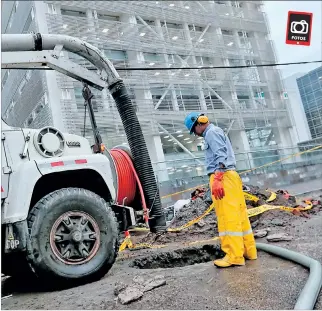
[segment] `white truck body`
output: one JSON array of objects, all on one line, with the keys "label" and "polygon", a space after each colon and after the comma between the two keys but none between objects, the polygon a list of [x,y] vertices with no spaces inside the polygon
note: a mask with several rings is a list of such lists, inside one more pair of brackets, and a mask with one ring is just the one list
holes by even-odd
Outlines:
[{"label": "white truck body", "polygon": [[[93,150],[88,140],[83,137],[62,132],[50,126],[39,129],[19,128],[10,126],[2,120],[1,144],[1,163],[2,261],[2,272],[8,275],[22,276],[26,273],[31,273],[42,281],[53,280],[58,284],[88,282],[99,279],[107,273],[114,263],[118,252],[119,230],[123,231],[136,224],[137,218],[140,212],[135,213],[133,208],[116,201],[118,182],[117,170],[113,158],[103,145],[96,123],[91,103],[91,93],[88,85],[101,90],[108,87],[116,102],[131,111],[131,122],[139,123],[126,92],[126,88],[112,64],[97,48],[77,38],[59,35],[34,34],[2,35],[2,69],[51,69],[56,70],[83,83],[83,96],[88,106],[95,143]],[[63,48],[84,57],[91,62],[98,71],[93,72],[59,56]],[[163,215],[155,206],[156,216],[161,222],[154,221],[155,230],[164,230]],[[152,179],[147,182],[150,200],[155,193],[151,185],[156,181]],[[140,160],[150,161],[147,152],[135,156]],[[140,141],[142,150],[143,135],[138,127],[136,131],[141,133]],[[145,174],[142,178],[146,179],[153,174]],[[130,157],[132,153],[126,151]]]},{"label": "white truck body", "polygon": [[[24,129],[11,127],[2,121],[2,138],[1,142],[2,168],[1,175],[2,183],[1,196],[3,209],[2,210],[2,223],[12,223],[26,219],[30,208],[31,198],[37,182],[42,176],[49,174],[83,169],[92,170],[98,173],[102,178],[108,187],[112,200],[115,200],[116,191],[110,161],[105,155],[99,154],[94,154],[87,139],[76,135],[61,133],[57,130],[51,127],[47,127],[39,130],[35,129]],[[59,157],[50,157],[49,154],[58,151],[61,142],[62,145]],[[46,149],[50,152],[46,155]],[[46,134],[41,135],[42,131]],[[25,139],[29,136],[29,140]],[[24,151],[26,155],[22,155]]]}]

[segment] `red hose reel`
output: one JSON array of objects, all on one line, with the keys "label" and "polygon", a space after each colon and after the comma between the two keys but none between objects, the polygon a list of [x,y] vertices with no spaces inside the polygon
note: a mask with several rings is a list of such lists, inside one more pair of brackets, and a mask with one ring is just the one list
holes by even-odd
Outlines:
[{"label": "red hose reel", "polygon": [[146,203],[142,186],[134,166],[131,158],[126,151],[119,149],[115,148],[109,151],[114,161],[115,166],[117,175],[117,188],[116,203],[124,205],[131,206],[135,198],[136,194],[137,186],[139,189],[143,210],[144,212],[144,220],[148,226],[148,209]]}]

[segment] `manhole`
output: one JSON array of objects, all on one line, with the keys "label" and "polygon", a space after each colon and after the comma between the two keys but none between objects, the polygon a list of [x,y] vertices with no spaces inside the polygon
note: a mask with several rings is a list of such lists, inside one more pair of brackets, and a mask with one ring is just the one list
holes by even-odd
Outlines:
[{"label": "manhole", "polygon": [[171,251],[155,253],[145,257],[137,258],[130,263],[130,267],[142,269],[171,268],[180,267],[212,261],[216,259],[224,257],[225,253],[221,250],[219,245],[214,245],[208,244],[197,247],[193,247],[180,249]]}]

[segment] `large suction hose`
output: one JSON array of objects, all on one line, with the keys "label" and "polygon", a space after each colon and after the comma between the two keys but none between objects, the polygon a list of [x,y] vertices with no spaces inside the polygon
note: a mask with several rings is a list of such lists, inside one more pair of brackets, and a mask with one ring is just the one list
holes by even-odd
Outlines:
[{"label": "large suction hose", "polygon": [[322,286],[322,267],[320,262],[304,255],[287,249],[276,246],[260,243],[256,243],[257,249],[261,250],[292,261],[297,263],[309,269],[310,271],[309,277],[297,300],[294,310],[313,310]]},{"label": "large suction hose", "polygon": [[165,218],[163,213],[159,191],[153,170],[152,165],[147,148],[139,122],[131,102],[127,94],[125,85],[112,64],[98,48],[84,41],[77,38],[64,35],[42,34],[38,33],[36,34],[3,34],[1,44],[3,52],[32,51],[53,50],[60,45],[67,51],[80,55],[85,58],[98,68],[103,75],[103,79],[107,82],[110,91],[116,103],[117,108],[121,117],[133,158],[134,165],[143,187],[146,200],[150,213],[150,228],[151,232],[165,232],[166,228]]},{"label": "large suction hose", "polygon": [[139,122],[130,99],[127,93],[124,83],[120,81],[108,87],[114,99],[121,118],[130,147],[134,165],[143,187],[147,205],[150,210],[149,215],[150,217],[149,224],[151,232],[161,232],[165,231],[166,225],[165,218],[162,209],[161,201],[151,162],[143,135]]}]

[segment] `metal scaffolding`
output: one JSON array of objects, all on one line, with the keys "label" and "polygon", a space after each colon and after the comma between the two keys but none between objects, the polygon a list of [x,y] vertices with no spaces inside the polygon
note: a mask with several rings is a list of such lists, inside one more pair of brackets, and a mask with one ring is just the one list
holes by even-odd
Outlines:
[{"label": "metal scaffolding", "polygon": [[[214,123],[232,131],[287,127],[291,125],[286,105],[282,98],[283,90],[278,71],[274,68],[210,69],[188,70],[184,67],[213,66],[254,65],[276,62],[276,58],[271,41],[267,37],[267,26],[265,14],[260,10],[261,2],[243,1],[70,1],[45,1],[49,9],[45,19],[49,33],[59,33],[78,37],[85,40],[103,50],[117,68],[146,67],[156,69],[149,71],[136,71],[126,70],[120,72],[128,88],[145,135],[160,135],[159,123],[170,135],[183,130],[183,120],[188,111],[199,111],[206,112]],[[79,95],[80,83],[56,73],[57,84],[62,93],[60,101],[65,118],[64,123],[68,131],[79,134],[83,133],[84,121],[84,108],[82,99]],[[125,141],[124,131],[121,126],[121,121],[113,101],[106,92],[95,94],[98,124],[102,135],[113,143]],[[62,57],[67,57],[80,64],[86,66],[90,64],[70,53],[63,52]],[[89,122],[86,123],[87,132],[90,136]],[[181,67],[181,70],[171,70],[171,67]],[[157,70],[166,66],[169,70]]]}]

